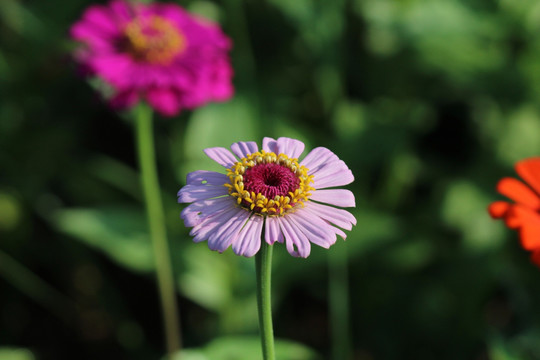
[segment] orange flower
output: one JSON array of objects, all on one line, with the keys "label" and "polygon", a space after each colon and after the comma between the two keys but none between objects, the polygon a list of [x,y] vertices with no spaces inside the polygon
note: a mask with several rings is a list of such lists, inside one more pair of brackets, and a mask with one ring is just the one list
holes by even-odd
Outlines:
[{"label": "orange flower", "polygon": [[540,157],[536,157],[523,160],[516,163],[515,168],[518,174],[529,186],[516,179],[507,177],[500,180],[497,186],[497,191],[515,202],[511,203],[504,201],[497,201],[492,203],[488,208],[490,215],[496,219],[503,218],[508,227],[519,231],[520,238],[522,247],[527,250],[532,251],[531,260],[540,267]]}]

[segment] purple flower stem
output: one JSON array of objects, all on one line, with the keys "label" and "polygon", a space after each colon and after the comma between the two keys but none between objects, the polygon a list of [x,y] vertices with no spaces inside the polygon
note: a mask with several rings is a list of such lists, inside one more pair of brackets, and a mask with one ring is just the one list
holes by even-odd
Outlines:
[{"label": "purple flower stem", "polygon": [[135,109],[136,123],[136,133],[138,149],[139,162],[151,240],[153,245],[154,258],[160,296],[168,356],[172,358],[173,353],[178,352],[181,347],[181,338],[179,326],[179,314],[176,301],[176,295],[166,231],[165,220],[156,166],[153,134],[152,109],[145,104],[141,104]]},{"label": "purple flower stem", "polygon": [[271,277],[272,257],[273,247],[266,242],[263,237],[261,239],[261,247],[255,258],[257,285],[257,298],[259,322],[259,326],[261,339],[263,358],[265,360],[275,360],[274,341],[271,307]]}]

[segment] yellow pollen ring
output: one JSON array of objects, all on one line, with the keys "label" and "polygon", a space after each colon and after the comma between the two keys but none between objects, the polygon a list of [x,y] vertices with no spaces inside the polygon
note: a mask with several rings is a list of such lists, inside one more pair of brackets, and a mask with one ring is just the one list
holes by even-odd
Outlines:
[{"label": "yellow pollen ring", "polygon": [[[273,216],[280,216],[292,211],[299,206],[304,206],[304,202],[308,200],[312,191],[316,190],[309,184],[313,183],[313,175],[308,175],[308,169],[298,164],[298,159],[290,158],[284,154],[277,155],[272,152],[266,152],[262,150],[251,154],[237,162],[229,169],[227,169],[227,176],[229,177],[230,183],[223,184],[229,189],[229,194],[236,198],[237,204],[260,215]],[[274,199],[269,199],[260,193],[256,194],[245,190],[243,181],[245,172],[254,166],[265,163],[263,164],[274,163],[286,167],[292,171],[299,180],[298,188],[294,192],[290,192],[286,195],[276,195]]]},{"label": "yellow pollen ring", "polygon": [[127,24],[124,30],[125,35],[128,41],[128,50],[136,58],[152,63],[167,64],[178,54],[185,50],[187,44],[184,35],[169,21],[159,16],[154,15],[147,19],[143,19],[137,18]]}]

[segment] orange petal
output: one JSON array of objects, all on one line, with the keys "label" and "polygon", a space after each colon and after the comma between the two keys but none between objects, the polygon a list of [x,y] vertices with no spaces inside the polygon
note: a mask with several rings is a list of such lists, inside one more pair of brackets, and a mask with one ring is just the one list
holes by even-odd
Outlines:
[{"label": "orange petal", "polygon": [[519,220],[520,226],[520,238],[522,247],[527,250],[534,250],[536,249],[540,250],[540,214],[528,208],[521,206],[514,206],[511,210],[512,215]]},{"label": "orange petal", "polygon": [[536,193],[540,194],[540,157],[532,157],[534,158],[525,159],[516,163],[515,167],[517,174],[536,191]]},{"label": "orange petal", "polygon": [[531,250],[540,248],[540,225],[534,226],[527,224],[520,228],[520,239],[522,247],[527,250]]},{"label": "orange petal", "polygon": [[510,228],[515,230],[520,228],[522,224],[522,219],[514,210],[515,205],[511,207],[510,207],[508,212],[505,214],[504,218],[506,226]]},{"label": "orange petal", "polygon": [[531,261],[536,265],[540,267],[540,250],[535,250],[531,255]]},{"label": "orange petal", "polygon": [[502,178],[497,185],[497,191],[518,203],[526,206],[532,209],[540,209],[540,198],[528,187],[520,181],[516,179],[512,178]]},{"label": "orange petal", "polygon": [[492,218],[497,219],[504,217],[511,206],[511,204],[507,202],[503,201],[497,201],[492,203],[491,203],[488,208],[489,213]]}]

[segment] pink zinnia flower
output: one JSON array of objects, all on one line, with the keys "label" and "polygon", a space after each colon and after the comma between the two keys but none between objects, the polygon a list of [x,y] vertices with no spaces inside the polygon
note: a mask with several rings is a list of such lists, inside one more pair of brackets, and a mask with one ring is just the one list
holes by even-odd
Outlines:
[{"label": "pink zinnia flower", "polygon": [[157,111],[168,116],[175,115],[185,108],[190,109],[200,106],[210,101],[225,101],[233,95],[231,80],[233,73],[228,56],[232,43],[217,25],[189,14],[176,4],[158,3],[146,4],[121,0],[113,0],[107,5],[93,5],[86,10],[81,19],[71,27],[71,37],[85,45],[76,52],[75,57],[90,74],[100,77],[113,88],[114,93],[110,101],[113,106],[119,108],[129,108],[143,98]]},{"label": "pink zinnia flower", "polygon": [[343,189],[325,189],[350,184],[354,179],[351,170],[331,151],[322,147],[314,148],[300,163],[298,159],[304,150],[304,144],[297,140],[282,137],[278,139],[264,138],[261,152],[255,142],[236,142],[231,147],[232,152],[222,147],[209,148],[204,151],[209,157],[227,169],[226,174],[201,170],[187,174],[187,184],[178,193],[180,203],[192,203],[182,211],[181,216],[186,226],[193,227],[190,233],[196,242],[207,240],[210,249],[222,252],[231,246],[236,254],[251,257],[259,251],[262,237],[270,245],[276,242],[285,243],[289,253],[294,256],[307,257],[310,253],[311,243],[327,248],[334,244],[338,235],[345,239],[346,235],[339,227],[350,231],[357,220],[348,211],[323,204],[341,207],[355,207],[355,198],[351,191]]}]

